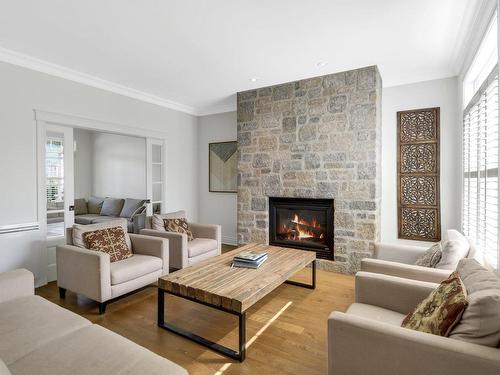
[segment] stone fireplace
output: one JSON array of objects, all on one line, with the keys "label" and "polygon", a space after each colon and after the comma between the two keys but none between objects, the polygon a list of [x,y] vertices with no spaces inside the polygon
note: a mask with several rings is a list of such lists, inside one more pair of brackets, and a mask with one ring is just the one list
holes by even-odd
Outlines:
[{"label": "stone fireplace", "polygon": [[[381,181],[380,165],[381,141],[381,79],[376,66],[359,69],[237,93],[238,149],[239,153],[238,172],[238,243],[256,242],[267,243],[274,241],[270,234],[270,203],[276,198],[334,199],[333,225],[326,234],[333,239],[333,260],[320,260],[319,267],[342,272],[354,272],[359,269],[360,259],[372,255],[374,242],[379,240]],[[298,236],[296,232],[305,228],[294,228],[295,217],[288,222],[291,237]],[[296,219],[308,221],[310,217]]]}]

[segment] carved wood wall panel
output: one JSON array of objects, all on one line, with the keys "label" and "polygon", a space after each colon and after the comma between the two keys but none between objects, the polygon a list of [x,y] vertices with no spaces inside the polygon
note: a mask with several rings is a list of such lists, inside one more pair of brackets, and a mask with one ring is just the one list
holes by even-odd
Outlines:
[{"label": "carved wood wall panel", "polygon": [[398,237],[402,239],[429,241],[439,241],[441,237],[440,212],[440,197],[439,188],[440,184],[439,161],[439,131],[440,111],[439,107],[397,112],[398,141]]}]

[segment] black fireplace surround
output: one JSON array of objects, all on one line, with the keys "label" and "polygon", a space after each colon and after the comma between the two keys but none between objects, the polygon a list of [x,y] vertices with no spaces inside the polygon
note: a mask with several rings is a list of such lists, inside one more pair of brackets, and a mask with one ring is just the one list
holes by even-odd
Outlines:
[{"label": "black fireplace surround", "polygon": [[279,246],[297,248],[306,250],[315,251],[317,258],[333,260],[334,256],[333,246],[334,240],[334,199],[295,198],[269,197],[269,244]]}]

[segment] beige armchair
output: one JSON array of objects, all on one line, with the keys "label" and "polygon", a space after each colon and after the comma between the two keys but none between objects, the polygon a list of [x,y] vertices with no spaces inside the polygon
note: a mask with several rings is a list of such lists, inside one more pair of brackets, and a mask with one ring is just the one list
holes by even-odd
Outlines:
[{"label": "beige armchair", "polygon": [[358,271],[356,276],[355,301],[345,313],[333,311],[328,320],[328,375],[377,375],[394,374],[417,375],[423,374],[432,375],[468,375],[472,374],[491,375],[500,373],[500,349],[465,342],[399,327],[404,317],[408,313],[435,288],[438,284]]},{"label": "beige armchair", "polygon": [[129,234],[132,247],[133,256],[127,259],[111,263],[109,254],[73,246],[72,231],[70,227],[67,231],[67,245],[56,246],[57,280],[61,298],[65,297],[66,290],[81,294],[99,303],[99,313],[104,314],[106,303],[110,300],[153,283],[161,276],[169,273],[169,246],[168,241],[162,238],[157,238],[136,234]]},{"label": "beige armchair", "polygon": [[[145,229],[140,230],[141,235],[151,236],[169,239],[169,251],[170,267],[178,269],[182,269],[201,261],[221,254],[221,229],[220,225],[206,224],[200,224],[189,222],[189,228],[192,232],[194,237],[193,241],[188,241],[186,234],[170,232],[163,230],[158,230],[152,229],[152,217],[146,217]],[[184,211],[180,211],[181,215],[185,215]]]},{"label": "beige armchair", "polygon": [[374,258],[366,258],[361,260],[361,271],[376,273],[435,283],[439,283],[446,279],[451,274],[452,270],[446,270],[419,266],[412,264],[429,248],[407,245],[375,243],[375,249]]}]

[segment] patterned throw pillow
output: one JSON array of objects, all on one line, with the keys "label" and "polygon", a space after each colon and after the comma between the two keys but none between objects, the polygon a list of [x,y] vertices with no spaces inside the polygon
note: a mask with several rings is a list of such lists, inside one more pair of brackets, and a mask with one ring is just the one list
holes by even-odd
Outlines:
[{"label": "patterned throw pillow", "polygon": [[464,311],[468,303],[466,297],[466,290],[457,272],[453,272],[448,279],[444,280],[437,288],[416,307],[414,311],[408,314],[404,319],[401,326],[415,330],[442,336],[448,336],[455,325],[459,322]]},{"label": "patterned throw pillow", "polygon": [[441,259],[442,253],[441,245],[440,243],[436,243],[431,247],[419,258],[415,261],[414,265],[435,268],[435,267]]},{"label": "patterned throw pillow", "polygon": [[132,256],[132,251],[128,248],[124,232],[122,227],[118,226],[116,227],[107,228],[84,233],[83,238],[87,249],[108,253],[110,256],[110,261],[114,262],[126,259]]},{"label": "patterned throw pillow", "polygon": [[164,225],[165,230],[169,232],[184,233],[188,236],[188,241],[192,241],[194,238],[192,233],[185,218],[165,218],[167,219],[163,219]]}]

